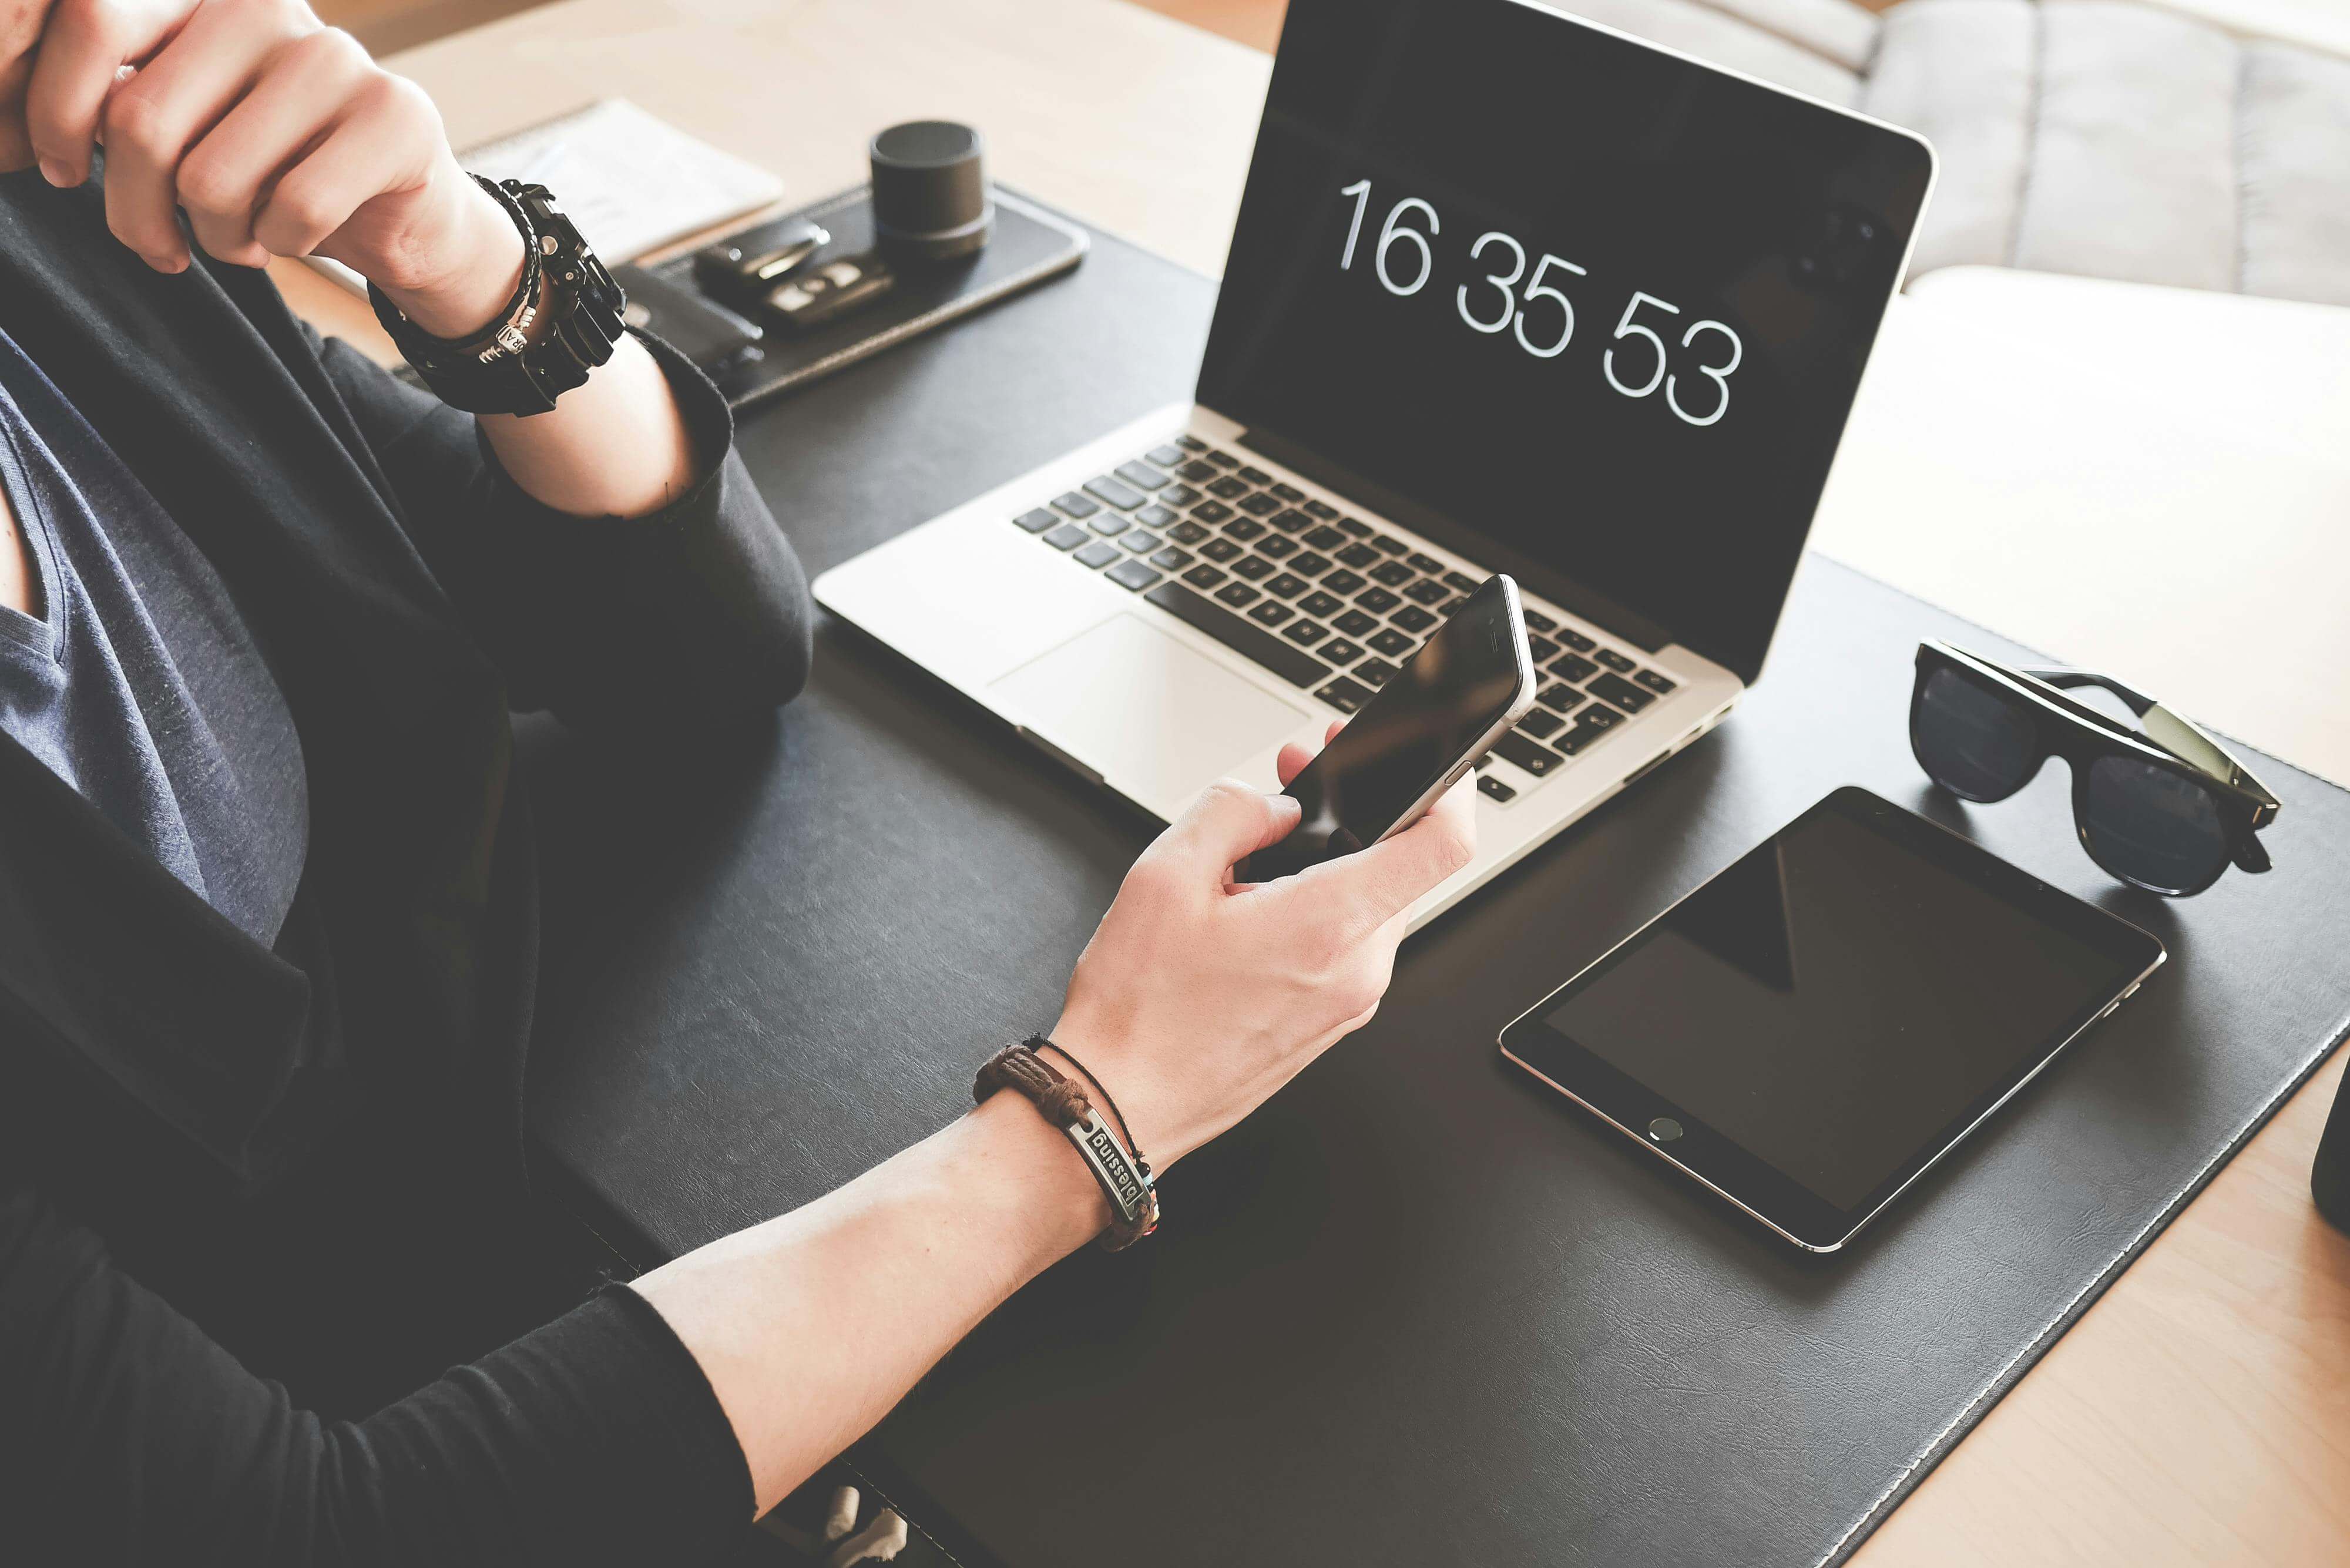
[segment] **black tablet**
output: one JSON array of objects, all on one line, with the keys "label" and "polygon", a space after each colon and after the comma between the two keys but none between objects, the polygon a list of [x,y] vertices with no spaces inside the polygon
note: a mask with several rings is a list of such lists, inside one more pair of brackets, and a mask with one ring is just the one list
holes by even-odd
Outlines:
[{"label": "black tablet", "polygon": [[2134,992],[2167,955],[2155,937],[2021,870],[1964,838],[1859,788],[1841,788],[1561,986],[1503,1031],[1503,1054],[1801,1247],[1832,1252],[2043,1068],[2064,1047]]}]

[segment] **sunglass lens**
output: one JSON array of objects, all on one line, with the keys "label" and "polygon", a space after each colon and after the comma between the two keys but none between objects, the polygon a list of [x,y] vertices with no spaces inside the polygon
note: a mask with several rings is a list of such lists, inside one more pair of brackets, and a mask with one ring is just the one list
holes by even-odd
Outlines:
[{"label": "sunglass lens", "polygon": [[2082,824],[2091,853],[2108,871],[2154,890],[2173,893],[2203,888],[2223,868],[2230,852],[2227,830],[2212,794],[2185,774],[2132,757],[2106,755],[2089,764]]},{"label": "sunglass lens", "polygon": [[1941,667],[1928,674],[1914,702],[1911,726],[1913,752],[1928,775],[1943,787],[1969,801],[1990,802],[2006,798],[2027,782],[2042,761],[2033,720],[2022,705],[1955,670]]}]

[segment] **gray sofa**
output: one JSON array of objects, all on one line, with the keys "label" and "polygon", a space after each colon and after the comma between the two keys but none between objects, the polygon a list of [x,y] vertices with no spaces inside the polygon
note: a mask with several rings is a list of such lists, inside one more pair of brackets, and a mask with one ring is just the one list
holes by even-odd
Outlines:
[{"label": "gray sofa", "polygon": [[1844,0],[1551,0],[1583,16],[1923,132],[1940,151],[1940,180],[1918,243],[1911,275],[1970,262],[2350,306],[2350,58],[2293,43],[2245,36],[2176,11],[2119,0],[1906,0],[1880,16]]}]

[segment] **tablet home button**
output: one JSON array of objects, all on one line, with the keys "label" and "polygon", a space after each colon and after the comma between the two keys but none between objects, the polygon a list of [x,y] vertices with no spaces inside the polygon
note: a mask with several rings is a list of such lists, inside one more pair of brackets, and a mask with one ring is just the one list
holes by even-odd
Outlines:
[{"label": "tablet home button", "polygon": [[1648,1125],[1648,1132],[1652,1140],[1660,1143],[1667,1143],[1679,1139],[1683,1134],[1683,1128],[1678,1121],[1669,1116],[1659,1116]]}]

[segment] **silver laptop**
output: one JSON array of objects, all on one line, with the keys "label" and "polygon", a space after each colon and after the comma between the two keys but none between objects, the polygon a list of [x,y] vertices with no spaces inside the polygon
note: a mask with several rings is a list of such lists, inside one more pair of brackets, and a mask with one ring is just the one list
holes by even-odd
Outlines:
[{"label": "silver laptop", "polygon": [[1900,280],[1934,171],[1930,148],[1908,133],[1520,0],[1292,0],[1194,402],[1153,412],[822,576],[817,601],[1003,717],[1047,755],[1169,820],[1221,774],[1274,789],[1276,751],[1361,708],[1466,592],[1496,570],[1518,578],[1544,681],[1537,706],[1479,765],[1479,855],[1413,911],[1424,922],[1721,722],[1759,674],[1881,316]]}]

